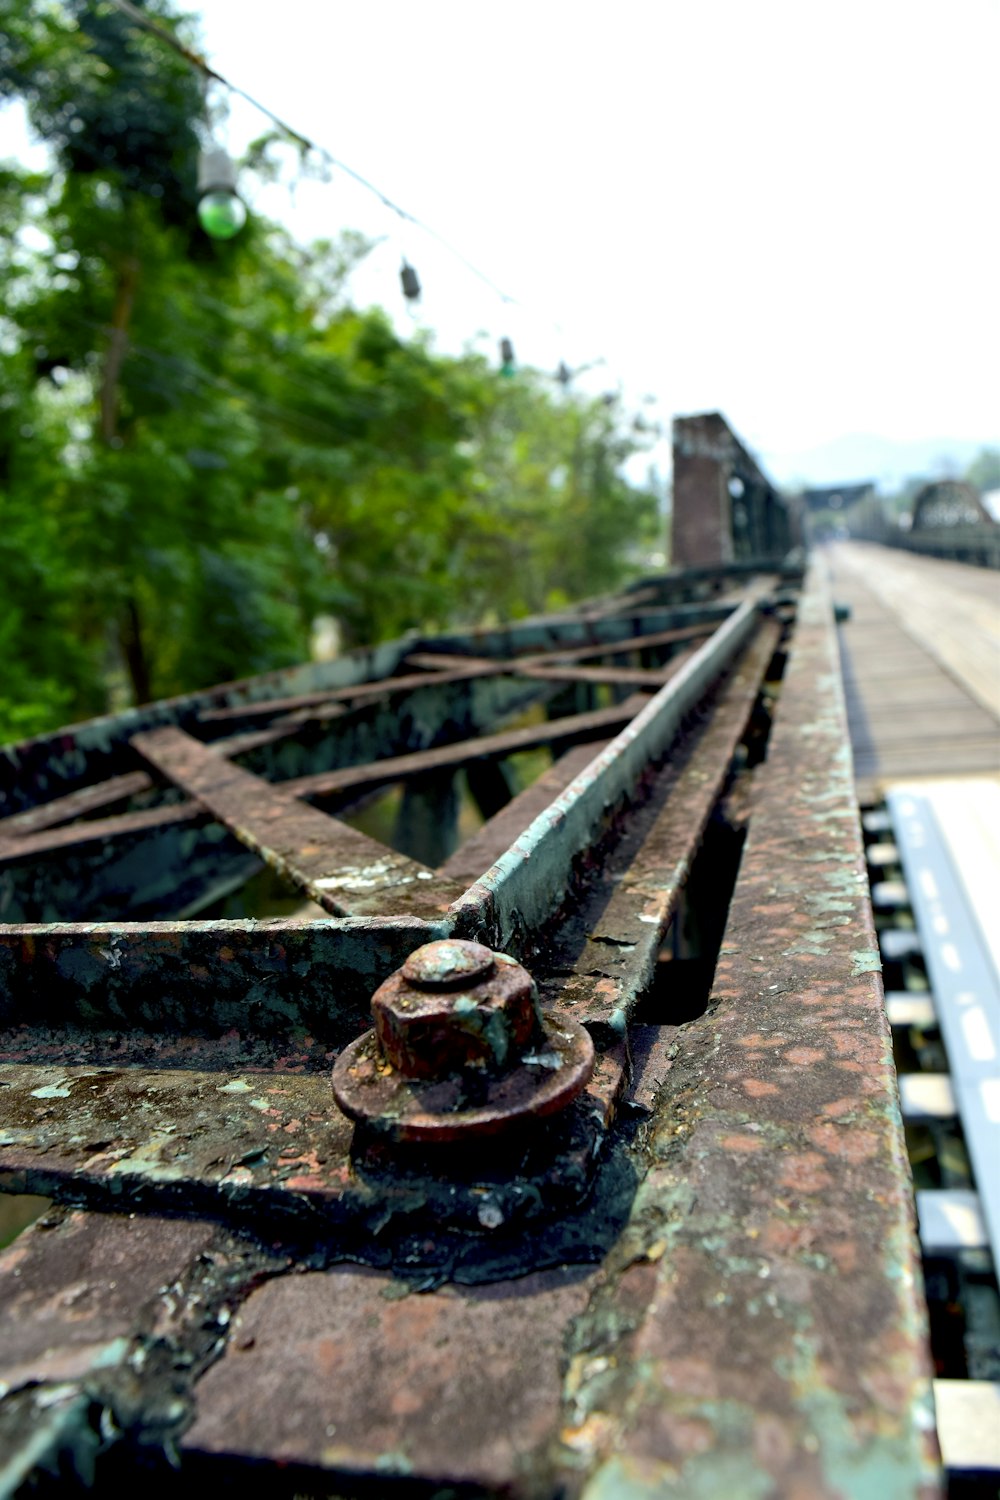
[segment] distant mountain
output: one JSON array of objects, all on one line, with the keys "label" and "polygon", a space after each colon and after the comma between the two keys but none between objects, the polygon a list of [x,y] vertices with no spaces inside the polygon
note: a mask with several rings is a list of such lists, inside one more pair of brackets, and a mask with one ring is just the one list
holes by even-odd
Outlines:
[{"label": "distant mountain", "polygon": [[781,485],[801,480],[808,485],[821,486],[872,479],[884,488],[891,488],[909,478],[959,476],[983,448],[1000,444],[1000,439],[978,441],[942,438],[899,441],[871,435],[855,434],[840,437],[811,449],[795,452],[760,452],[759,457],[765,472]]}]

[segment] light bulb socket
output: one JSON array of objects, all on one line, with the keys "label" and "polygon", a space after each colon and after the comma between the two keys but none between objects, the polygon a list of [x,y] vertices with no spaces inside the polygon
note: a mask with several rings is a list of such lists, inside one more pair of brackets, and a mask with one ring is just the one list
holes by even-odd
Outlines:
[{"label": "light bulb socket", "polygon": [[216,147],[200,152],[198,166],[198,192],[201,197],[211,193],[228,193],[236,195],[236,184],[237,176],[234,162],[226,151]]}]

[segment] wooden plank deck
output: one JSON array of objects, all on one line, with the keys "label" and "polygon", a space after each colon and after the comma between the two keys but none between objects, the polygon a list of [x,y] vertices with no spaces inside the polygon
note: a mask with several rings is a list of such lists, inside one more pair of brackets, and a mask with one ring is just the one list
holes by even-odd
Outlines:
[{"label": "wooden plank deck", "polygon": [[830,546],[825,553],[836,601],[851,605],[851,618],[840,627],[841,658],[859,799],[863,804],[877,800],[892,782],[922,776],[1000,773],[1000,575],[978,568],[909,554],[852,541]]}]

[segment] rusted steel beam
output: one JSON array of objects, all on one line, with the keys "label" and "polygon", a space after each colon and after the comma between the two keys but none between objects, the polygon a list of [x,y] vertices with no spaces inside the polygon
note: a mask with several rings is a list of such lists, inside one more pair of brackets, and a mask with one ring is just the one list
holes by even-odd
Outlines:
[{"label": "rusted steel beam", "polygon": [[[693,1025],[660,1094],[649,1137],[651,1167],[602,1287],[577,1333],[568,1394],[573,1415],[564,1432],[568,1463],[589,1468],[583,1495],[753,1493],[777,1497],[862,1495],[931,1496],[939,1492],[928,1444],[930,1376],[915,1243],[911,1184],[903,1141],[851,770],[831,606],[814,573],[803,602],[766,761],[756,774],[749,832],[707,1014]],[[619,1373],[613,1387],[601,1375],[611,1366]]]},{"label": "rusted steel beam", "polygon": [[579,897],[583,921],[569,929],[571,934],[582,928],[586,936],[578,952],[564,950],[556,938],[542,986],[543,997],[589,1027],[598,1040],[624,1036],[638,1002],[652,980],[659,952],[710,817],[724,787],[780,635],[778,623],[768,620],[726,679],[704,720],[663,774],[644,813],[634,814],[622,849],[611,854],[602,883]]},{"label": "rusted steel beam", "polygon": [[197,1256],[204,1252],[217,1232],[212,1223],[154,1218],[136,1222],[120,1215],[102,1216],[73,1212],[27,1231],[18,1244],[0,1255],[0,1298],[4,1307],[4,1338],[0,1347],[0,1389],[8,1391],[31,1384],[56,1384],[66,1380],[84,1382],[96,1372],[124,1365],[133,1345],[137,1313],[159,1303],[161,1289],[185,1276]]},{"label": "rusted steel beam", "polygon": [[666,667],[654,669],[627,668],[610,666],[604,667],[585,667],[568,665],[530,666],[523,668],[523,675],[532,679],[569,683],[582,683],[645,687],[653,691],[673,676],[675,669],[673,662]]},{"label": "rusted steel beam", "polygon": [[132,744],[139,754],[201,806],[299,890],[335,915],[359,915],[385,911],[388,903],[396,913],[428,916],[443,912],[456,892],[430,870],[299,800],[288,788],[272,785],[211,753],[210,749],[177,728],[168,727],[134,736]]},{"label": "rusted steel beam", "polygon": [[[460,741],[432,749],[290,779],[277,784],[290,795],[307,798],[333,796],[463,764],[471,758],[501,758],[526,749],[592,739],[628,722],[646,700],[645,695],[634,695],[624,703],[604,710],[547,721],[538,725]],[[177,823],[203,821],[207,815],[200,804],[181,802],[98,820],[91,820],[7,842],[0,839],[0,864],[25,861],[78,844],[100,842]]]},{"label": "rusted steel beam", "polygon": [[[502,673],[565,681],[618,681],[641,685],[645,681],[656,682],[658,669],[651,669],[648,677],[621,678],[621,669],[575,669],[569,666],[570,659],[576,659],[581,652],[555,653],[555,661],[540,657],[501,659],[471,657],[461,669],[454,668],[456,657],[430,653],[416,653],[408,660],[418,667],[430,664],[436,669],[435,685],[455,683]],[[316,710],[348,701],[356,704],[426,686],[428,679],[423,671],[320,693],[266,702],[234,705],[207,711],[199,716],[199,722],[208,723],[266,716],[276,713],[289,716],[278,720],[278,724],[307,722]],[[663,643],[664,635],[673,641],[702,638],[711,634],[711,627],[692,627],[641,639]],[[592,648],[583,648],[583,655],[602,654]],[[637,649],[637,645],[630,643],[629,650]]]},{"label": "rusted steel beam", "polygon": [[374,1476],[374,1493],[387,1497],[428,1475],[425,1493],[471,1497],[548,1497],[569,1493],[545,1480],[548,1452],[560,1415],[562,1347],[554,1334],[584,1312],[594,1279],[594,1269],[573,1264],[520,1277],[500,1277],[488,1288],[452,1285],[430,1296],[398,1298],[398,1284],[387,1274],[349,1266],[284,1279],[262,1288],[240,1309],[233,1348],[198,1385],[196,1422],[182,1440],[185,1457],[202,1462],[206,1482],[235,1450],[258,1464],[276,1458],[284,1475],[302,1473],[296,1488],[306,1492],[309,1479],[341,1494],[357,1493],[355,1475]]},{"label": "rusted steel beam", "polygon": [[207,815],[202,807],[192,802],[167,804],[99,819],[87,819],[7,840],[0,840],[0,865],[28,862],[53,853],[117,838],[124,839],[176,823],[205,821]]},{"label": "rusted steel beam", "polygon": [[[765,622],[758,636],[727,677],[711,707],[710,719],[693,733],[680,756],[660,777],[661,784],[651,794],[651,802],[661,808],[638,842],[630,838],[625,856],[611,855],[611,865],[621,863],[608,904],[605,892],[593,921],[584,922],[590,934],[581,953],[549,952],[543,987],[548,1002],[566,1005],[575,1017],[594,1027],[597,1034],[621,1033],[637,997],[649,983],[656,957],[712,808],[718,798],[781,631],[774,622]],[[569,753],[478,831],[440,870],[453,878],[471,882],[501,857],[539,813],[603,752],[606,745],[582,746]]]},{"label": "rusted steel beam", "polygon": [[[577,1100],[541,1132],[522,1133],[513,1148],[477,1146],[446,1167],[437,1152],[387,1160],[378,1143],[356,1136],[354,1123],[335,1107],[328,1066],[316,1071],[316,1055],[287,1052],[280,1068],[243,1065],[228,1046],[214,1056],[204,1047],[193,1056],[206,1066],[153,1066],[124,1057],[111,1066],[96,1063],[39,1065],[31,1059],[0,1063],[5,1122],[0,1127],[0,1191],[27,1192],[84,1202],[98,1209],[118,1208],[124,1201],[143,1212],[178,1210],[250,1220],[266,1231],[281,1223],[296,1231],[349,1236],[349,1254],[365,1259],[366,1227],[377,1220],[383,1246],[392,1242],[391,1221],[405,1234],[420,1221],[423,1237],[450,1227],[465,1235],[482,1227],[481,1206],[487,1197],[504,1220],[545,1222],[580,1205],[592,1181],[596,1155],[626,1082],[625,1052],[612,1050],[598,1059],[593,1076]],[[375,1262],[385,1259],[380,1245],[369,1247]],[[475,1243],[464,1248],[474,1262]]]},{"label": "rusted steel beam", "polygon": [[[121,1028],[169,1037],[224,1036],[275,1040],[285,1051],[291,1034],[305,1032],[329,1045],[342,1045],[368,1026],[368,1004],[375,989],[418,946],[448,935],[447,922],[425,922],[405,917],[333,919],[312,924],[290,919],[0,926],[0,1021],[9,1028],[69,1026],[68,1037],[25,1042],[29,1055],[65,1060],[81,1047],[81,1033],[106,1030],[113,1040]],[[16,1030],[11,1048],[21,1051]]]},{"label": "rusted steel beam", "polygon": [[439,867],[439,875],[468,887],[483,874],[516,840],[542,810],[605,748],[607,740],[579,745],[569,750],[534,782],[518,794],[457,849],[453,855]]},{"label": "rusted steel beam", "polygon": [[[419,673],[384,678],[319,692],[281,699],[261,700],[206,710],[199,715],[199,723],[227,722],[231,720],[264,717],[314,709],[330,704],[356,703],[386,696],[393,693],[406,693],[414,688],[427,686],[426,675]],[[462,682],[484,675],[493,675],[498,671],[495,663],[470,666],[444,673],[435,679],[437,684]]]},{"label": "rusted steel beam", "polygon": [[23,837],[85,816],[90,813],[112,806],[151,789],[154,783],[152,777],[146,772],[139,770],[111,778],[23,812],[10,815],[0,819],[0,844],[9,839]]},{"label": "rusted steel beam", "polygon": [[586,778],[580,777],[544,811],[486,875],[466,892],[455,907],[459,935],[486,941],[491,948],[517,952],[525,929],[535,929],[550,916],[564,896],[566,867],[589,845],[614,806],[632,792],[648,763],[664,754],[677,735],[684,720],[713,687],[759,627],[759,592],[751,595],[669,681],[594,762]]},{"label": "rusted steel beam", "polygon": [[[470,667],[488,668],[493,671],[502,670],[506,663],[504,658],[495,658],[479,656],[458,652],[448,653],[429,651],[415,651],[405,658],[403,665],[409,667],[415,667],[422,672],[451,672],[460,661]],[[513,662],[518,658],[509,658]],[[426,681],[426,675],[420,679]]]},{"label": "rusted steel beam", "polygon": [[[646,634],[621,637],[609,643],[588,645],[571,649],[556,647],[544,652],[536,652],[520,657],[511,657],[508,664],[513,668],[558,663],[576,662],[592,658],[617,656],[647,649],[654,649],[705,638],[713,633],[719,622],[706,623]],[[433,670],[446,670],[454,666],[456,660],[468,660],[470,665],[486,664],[490,658],[466,657],[460,653],[417,651],[407,656],[405,664]]]},{"label": "rusted steel beam", "polygon": [[[92,785],[19,813],[0,818],[0,849],[8,838],[18,838],[68,823],[153,789],[154,779],[145,771],[135,770]],[[230,735],[212,742],[211,748],[215,753],[233,757],[261,748],[293,734],[298,726],[278,725],[262,730]]]},{"label": "rusted steel beam", "polygon": [[176,1368],[202,1369],[208,1364],[233,1301],[246,1294],[259,1273],[279,1267],[280,1258],[250,1251],[210,1223],[119,1215],[95,1216],[55,1209],[0,1254],[0,1295],[4,1308],[4,1334],[0,1354],[0,1480],[5,1496],[34,1488],[40,1471],[89,1488],[94,1482],[94,1462],[102,1440],[92,1424],[96,1394],[105,1412],[105,1433],[113,1428],[112,1411],[122,1418],[135,1392],[138,1372],[146,1371],[148,1427],[163,1424],[163,1436],[184,1426],[186,1402],[179,1401],[176,1382],[148,1379],[164,1357]]},{"label": "rusted steel beam", "polygon": [[600,737],[610,729],[628,724],[649,700],[648,694],[635,694],[620,705],[547,721],[543,723],[441,746],[432,750],[396,757],[361,767],[349,767],[295,779],[285,784],[299,796],[327,797],[362,786],[376,784],[450,766],[458,766],[473,758],[499,758],[544,745],[556,745]]}]

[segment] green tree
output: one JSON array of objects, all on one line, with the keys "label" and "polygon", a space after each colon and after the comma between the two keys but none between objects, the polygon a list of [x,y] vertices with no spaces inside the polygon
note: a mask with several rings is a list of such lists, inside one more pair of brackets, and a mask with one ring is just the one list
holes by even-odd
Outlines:
[{"label": "green tree", "polygon": [[[0,738],[35,731],[121,703],[161,696],[302,659],[317,612],[333,613],[347,642],[383,638],[406,629],[522,613],[600,591],[619,582],[638,534],[655,520],[651,499],[624,484],[620,467],[632,449],[607,406],[554,396],[551,385],[529,371],[504,380],[479,356],[443,359],[420,337],[403,342],[382,312],[351,308],[345,294],[350,273],[369,246],[356,233],[305,248],[254,216],[239,237],[222,245],[205,239],[196,220],[196,160],[205,125],[202,83],[186,62],[102,0],[0,0],[0,97],[23,99],[35,131],[52,149],[55,171],[33,176],[11,165],[0,170],[0,357],[4,386],[0,402],[0,580],[6,602],[0,626],[8,669],[0,703]],[[274,138],[264,137],[249,152],[253,170],[267,172]],[[145,6],[162,26],[179,26],[166,0]]]},{"label": "green tree", "polygon": [[984,447],[967,467],[964,478],[981,492],[1000,488],[1000,448]]},{"label": "green tree", "polygon": [[616,587],[633,567],[636,547],[656,541],[657,507],[653,493],[632,488],[621,478],[621,466],[636,449],[636,441],[618,430],[615,404],[576,397],[552,398],[544,378],[533,371],[521,371],[513,380],[491,379],[481,364],[482,397],[473,419],[469,455],[473,465],[472,479],[480,500],[480,523],[457,541],[463,571],[470,581],[471,617],[516,615],[554,608]]},{"label": "green tree", "polygon": [[[113,7],[78,3],[33,7],[7,0],[0,58],[0,93],[24,97],[32,124],[53,149],[57,172],[35,220],[50,242],[30,266],[18,265],[20,293],[13,316],[22,351],[30,351],[38,403],[46,381],[63,392],[63,432],[54,435],[59,481],[37,500],[37,521],[58,532],[48,556],[63,556],[62,588],[71,595],[77,645],[89,658],[90,671],[64,674],[80,713],[103,707],[101,690],[120,662],[138,701],[191,683],[224,667],[268,665],[300,655],[307,623],[273,585],[273,569],[262,562],[305,541],[266,494],[245,503],[257,477],[246,457],[257,445],[240,414],[203,399],[205,382],[215,375],[198,357],[211,351],[211,319],[191,300],[208,286],[222,290],[233,279],[237,259],[200,236],[195,218],[198,133],[203,106],[200,82],[184,62],[132,25]],[[30,490],[23,473],[4,498],[13,515]],[[198,454],[211,454],[209,473],[199,471]]]}]

